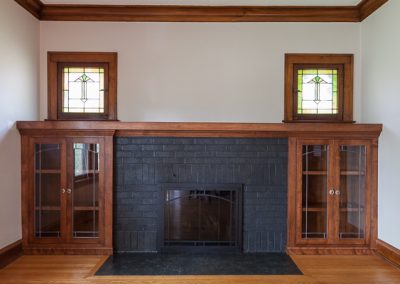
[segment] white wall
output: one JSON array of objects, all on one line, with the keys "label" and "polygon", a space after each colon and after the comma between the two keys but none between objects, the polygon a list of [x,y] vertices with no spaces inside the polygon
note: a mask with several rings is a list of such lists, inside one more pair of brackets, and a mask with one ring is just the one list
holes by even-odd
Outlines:
[{"label": "white wall", "polygon": [[38,58],[39,50],[39,21],[32,16],[13,1],[0,1],[0,128],[0,248],[21,239],[20,164],[20,138],[15,126],[15,120],[38,120],[38,80],[39,62]]},{"label": "white wall", "polygon": [[384,124],[384,130],[380,139],[379,158],[379,238],[400,249],[400,184],[399,180],[400,168],[400,30],[400,1],[392,0],[386,4],[361,24],[362,34],[362,67],[363,71],[362,80],[362,122],[379,122]]},{"label": "white wall", "polygon": [[298,23],[99,23],[77,22],[41,22],[40,89],[40,119],[47,118],[47,51],[117,51],[119,56],[118,81],[118,118],[123,121],[187,121],[266,122],[279,122],[283,119],[284,53],[299,53],[303,52],[324,53],[355,53],[355,119],[359,118],[360,62],[360,24]]}]

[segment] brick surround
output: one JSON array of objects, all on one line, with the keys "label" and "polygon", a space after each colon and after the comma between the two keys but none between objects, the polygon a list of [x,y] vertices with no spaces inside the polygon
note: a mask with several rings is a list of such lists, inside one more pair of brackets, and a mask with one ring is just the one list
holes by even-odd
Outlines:
[{"label": "brick surround", "polygon": [[162,199],[161,186],[165,184],[243,184],[243,252],[283,252],[286,246],[287,224],[287,165],[288,147],[286,138],[188,138],[136,137],[115,137],[115,149],[114,172],[115,176],[114,197],[114,248],[116,252],[153,252],[158,251],[160,242],[160,211]]}]

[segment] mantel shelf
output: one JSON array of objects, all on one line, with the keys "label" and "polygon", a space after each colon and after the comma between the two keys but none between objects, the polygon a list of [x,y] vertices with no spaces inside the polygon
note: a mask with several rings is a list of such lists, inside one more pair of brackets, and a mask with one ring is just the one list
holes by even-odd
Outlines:
[{"label": "mantel shelf", "polygon": [[325,136],[333,136],[346,138],[351,137],[358,137],[375,138],[379,136],[382,130],[382,124],[361,124],[339,123],[217,123],[209,122],[205,123],[195,122],[131,122],[109,121],[18,121],[17,126],[21,134],[57,134],[74,131],[74,134],[93,132],[103,135],[128,136],[150,136],[193,137],[295,137],[311,135]]}]

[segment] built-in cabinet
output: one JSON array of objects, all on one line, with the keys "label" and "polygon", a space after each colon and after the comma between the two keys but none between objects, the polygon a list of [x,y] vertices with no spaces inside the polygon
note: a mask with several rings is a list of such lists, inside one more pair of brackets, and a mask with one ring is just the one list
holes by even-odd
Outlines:
[{"label": "built-in cabinet", "polygon": [[23,247],[25,253],[47,253],[112,254],[112,244],[113,136],[215,137],[288,137],[288,227],[287,250],[292,253],[323,254],[333,253],[342,254],[366,254],[375,249],[377,236],[377,185],[378,139],[383,125],[363,124],[306,123],[278,124],[205,124],[145,123],[61,121],[44,121],[40,122],[17,122],[22,139],[22,217]]},{"label": "built-in cabinet", "polygon": [[332,139],[315,137],[317,138],[290,138],[289,187],[289,241],[288,250],[297,253],[366,253],[375,246],[376,236],[376,155],[377,141],[373,139]]},{"label": "built-in cabinet", "polygon": [[22,134],[22,170],[23,248],[25,253],[55,253],[112,254],[112,150],[112,135],[108,133],[97,134],[93,136],[89,133],[80,132],[75,135],[64,134],[56,135],[52,132]]}]

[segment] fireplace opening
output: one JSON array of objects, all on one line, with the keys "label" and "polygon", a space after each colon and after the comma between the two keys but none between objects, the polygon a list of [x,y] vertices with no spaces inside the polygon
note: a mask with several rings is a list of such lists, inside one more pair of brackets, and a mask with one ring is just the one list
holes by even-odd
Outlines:
[{"label": "fireplace opening", "polygon": [[242,246],[242,185],[233,185],[177,185],[164,187],[164,205],[163,224],[164,237],[162,245],[163,249],[171,250],[182,250],[186,251],[192,249],[202,251],[211,249],[236,250],[240,250]]}]

